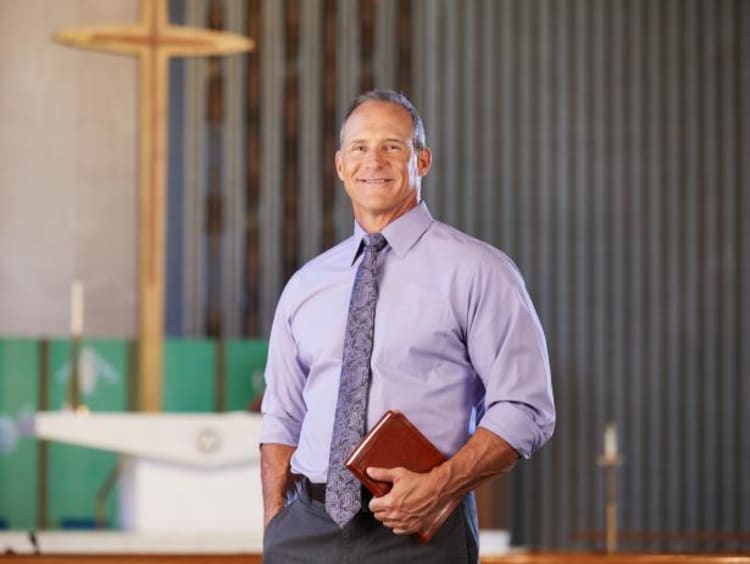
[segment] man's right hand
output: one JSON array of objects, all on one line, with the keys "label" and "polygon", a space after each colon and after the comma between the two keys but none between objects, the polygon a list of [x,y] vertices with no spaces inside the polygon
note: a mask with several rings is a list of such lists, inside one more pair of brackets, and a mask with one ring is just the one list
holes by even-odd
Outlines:
[{"label": "man's right hand", "polygon": [[284,508],[286,493],[291,483],[290,460],[296,447],[279,444],[262,444],[261,449],[261,475],[264,503],[264,529],[275,516]]},{"label": "man's right hand", "polygon": [[264,510],[264,531],[270,522],[284,507],[284,503],[279,504],[274,504],[271,508],[265,507]]}]

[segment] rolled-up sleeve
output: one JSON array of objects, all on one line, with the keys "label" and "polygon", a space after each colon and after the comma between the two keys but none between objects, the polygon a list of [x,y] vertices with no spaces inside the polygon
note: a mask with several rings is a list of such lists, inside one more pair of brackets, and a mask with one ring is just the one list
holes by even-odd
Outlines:
[{"label": "rolled-up sleeve", "polygon": [[551,437],[555,424],[555,411],[548,355],[544,334],[539,320],[520,274],[509,259],[492,257],[496,260],[486,261],[472,282],[467,330],[467,344],[472,364],[485,387],[484,412],[478,424],[504,439],[524,458],[528,458]]},{"label": "rolled-up sleeve", "polygon": [[297,446],[300,432],[306,409],[303,394],[306,375],[306,370],[298,360],[297,349],[291,328],[290,319],[287,309],[287,304],[291,291],[291,282],[283,292],[276,309],[269,342],[269,352],[264,376],[266,385],[261,408],[263,418],[259,443],[274,443]]}]

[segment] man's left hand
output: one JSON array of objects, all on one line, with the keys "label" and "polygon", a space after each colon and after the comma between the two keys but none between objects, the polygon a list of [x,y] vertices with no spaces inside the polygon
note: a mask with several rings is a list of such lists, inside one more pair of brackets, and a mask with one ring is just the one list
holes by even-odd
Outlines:
[{"label": "man's left hand", "polygon": [[375,480],[393,483],[392,488],[388,494],[371,500],[369,504],[369,508],[376,518],[396,534],[410,534],[426,527],[431,521],[434,513],[445,505],[441,501],[441,484],[434,472],[424,473],[415,473],[400,467],[391,469],[370,467],[367,471],[369,476]]}]

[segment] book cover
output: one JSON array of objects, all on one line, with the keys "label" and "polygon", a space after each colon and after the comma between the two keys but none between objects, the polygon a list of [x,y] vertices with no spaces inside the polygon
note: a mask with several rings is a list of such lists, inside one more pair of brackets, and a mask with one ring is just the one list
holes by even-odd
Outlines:
[{"label": "book cover", "polygon": [[[392,487],[392,483],[373,480],[366,473],[367,467],[376,467],[389,468],[402,467],[414,472],[425,473],[446,460],[444,455],[400,412],[391,410],[386,412],[380,420],[362,440],[347,460],[346,466],[376,498],[386,494]],[[428,527],[414,534],[423,543],[427,543],[461,501],[457,500],[447,504]]]}]

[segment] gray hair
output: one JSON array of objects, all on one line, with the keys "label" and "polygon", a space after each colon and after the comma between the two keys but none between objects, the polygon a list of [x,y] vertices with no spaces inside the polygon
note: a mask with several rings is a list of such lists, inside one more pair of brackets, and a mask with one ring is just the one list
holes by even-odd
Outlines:
[{"label": "gray hair", "polygon": [[402,93],[391,90],[383,89],[373,89],[358,96],[351,102],[344,116],[340,129],[340,145],[343,144],[343,133],[344,127],[348,119],[359,106],[369,101],[377,101],[393,103],[398,105],[407,111],[412,119],[413,139],[414,148],[418,151],[422,151],[426,146],[426,139],[424,127],[422,119],[412,102]]}]

